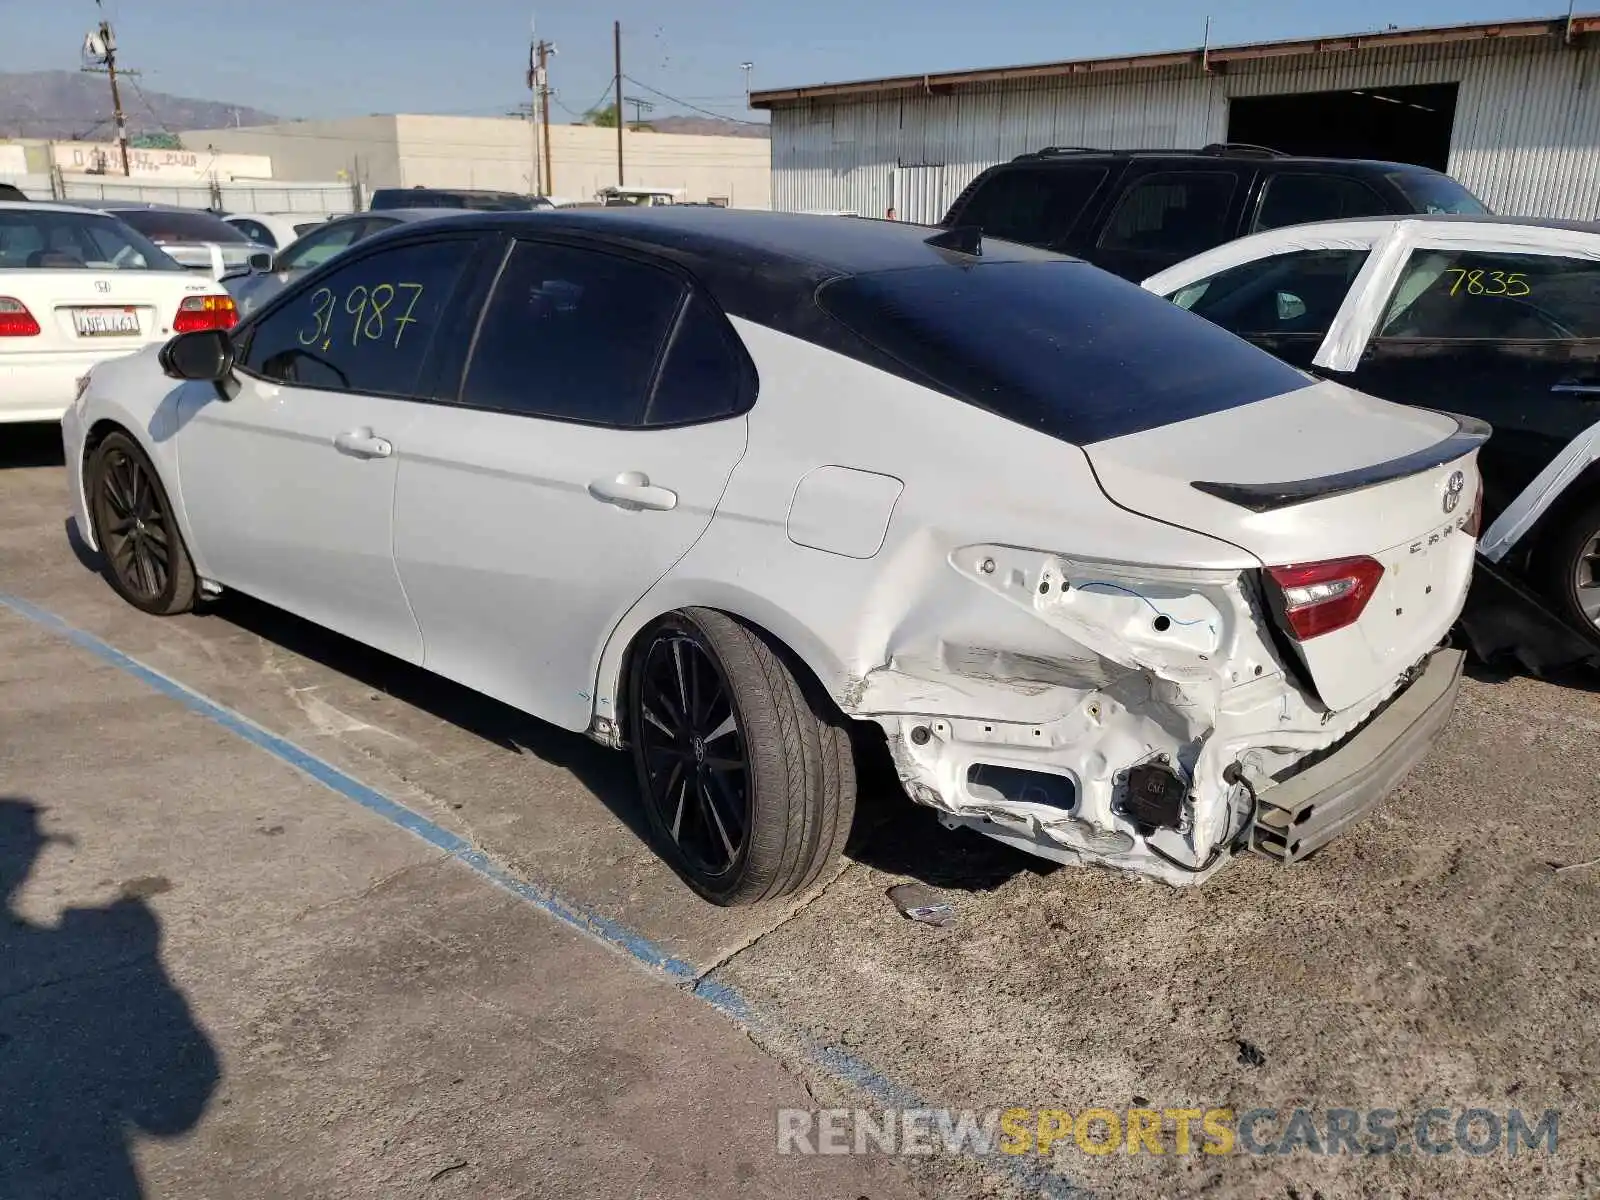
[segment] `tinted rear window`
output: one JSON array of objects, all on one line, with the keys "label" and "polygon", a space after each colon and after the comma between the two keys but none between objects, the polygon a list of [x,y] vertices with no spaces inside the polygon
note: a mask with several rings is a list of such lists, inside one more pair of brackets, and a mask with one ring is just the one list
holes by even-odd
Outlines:
[{"label": "tinted rear window", "polygon": [[529,211],[535,206],[533,198],[510,193],[419,189],[385,189],[375,192],[371,204],[371,210],[402,208],[447,208],[480,211]]},{"label": "tinted rear window", "polygon": [[180,243],[217,243],[248,244],[250,239],[224,220],[208,213],[137,209],[133,210],[115,210],[114,215],[153,241]]},{"label": "tinted rear window", "polygon": [[952,224],[979,226],[988,236],[1037,245],[1055,245],[1065,239],[1109,172],[1102,165],[1031,169],[1011,169],[998,172],[980,184]]},{"label": "tinted rear window", "polygon": [[1038,431],[1081,446],[1240,406],[1308,386],[1307,377],[1252,345],[1127,282],[1085,264],[1070,261],[922,268],[845,277],[826,285],[818,295],[824,310],[941,390]]}]

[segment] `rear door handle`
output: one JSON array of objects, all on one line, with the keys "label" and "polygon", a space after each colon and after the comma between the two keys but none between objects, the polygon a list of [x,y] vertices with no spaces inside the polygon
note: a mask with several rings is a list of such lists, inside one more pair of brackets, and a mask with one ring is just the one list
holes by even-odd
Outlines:
[{"label": "rear door handle", "polygon": [[1574,379],[1560,382],[1552,386],[1551,392],[1557,394],[1587,395],[1600,397],[1600,380],[1588,379]]},{"label": "rear door handle", "polygon": [[354,457],[368,459],[389,457],[393,450],[392,444],[387,440],[375,435],[368,426],[344,431],[334,437],[334,446],[339,452]]},{"label": "rear door handle", "polygon": [[674,509],[678,500],[677,494],[669,489],[651,485],[649,477],[642,472],[628,471],[614,477],[594,480],[587,487],[589,494],[596,499],[629,510],[645,510],[666,511]]}]

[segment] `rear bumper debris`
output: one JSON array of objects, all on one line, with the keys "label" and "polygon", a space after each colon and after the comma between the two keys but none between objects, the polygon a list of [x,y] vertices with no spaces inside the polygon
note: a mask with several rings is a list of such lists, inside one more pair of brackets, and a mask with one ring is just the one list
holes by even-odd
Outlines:
[{"label": "rear bumper debris", "polygon": [[1260,794],[1250,838],[1251,849],[1286,865],[1308,857],[1358,820],[1388,794],[1429,751],[1451,715],[1457,697],[1465,655],[1462,650],[1436,650],[1419,677],[1337,750]]}]

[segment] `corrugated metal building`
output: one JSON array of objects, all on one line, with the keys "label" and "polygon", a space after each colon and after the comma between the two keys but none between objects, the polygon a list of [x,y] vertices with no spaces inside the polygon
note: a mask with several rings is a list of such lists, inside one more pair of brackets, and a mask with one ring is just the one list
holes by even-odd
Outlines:
[{"label": "corrugated metal building", "polygon": [[892,207],[902,220],[937,221],[966,184],[984,167],[1043,147],[1194,148],[1225,141],[1262,143],[1287,152],[1400,159],[1446,169],[1498,212],[1600,220],[1600,14],[1565,19],[1393,31],[1333,38],[1236,46],[761,91],[751,101],[772,113],[773,208],[790,211],[844,210],[879,217]]}]

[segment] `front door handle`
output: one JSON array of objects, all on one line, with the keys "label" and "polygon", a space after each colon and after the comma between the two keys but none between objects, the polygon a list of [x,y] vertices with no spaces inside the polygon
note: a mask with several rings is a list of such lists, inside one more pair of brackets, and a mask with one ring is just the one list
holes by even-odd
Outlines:
[{"label": "front door handle", "polygon": [[588,486],[588,493],[596,499],[629,510],[647,510],[666,511],[674,509],[678,500],[677,494],[669,489],[651,485],[649,477],[642,472],[630,471],[612,477],[594,480]]},{"label": "front door handle", "polygon": [[368,459],[389,457],[393,450],[392,444],[387,440],[375,435],[368,426],[344,431],[334,437],[334,446],[339,452],[354,457]]},{"label": "front door handle", "polygon": [[1570,379],[1558,383],[1552,386],[1551,392],[1557,394],[1582,395],[1600,397],[1600,380],[1592,379]]}]

